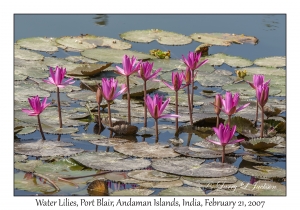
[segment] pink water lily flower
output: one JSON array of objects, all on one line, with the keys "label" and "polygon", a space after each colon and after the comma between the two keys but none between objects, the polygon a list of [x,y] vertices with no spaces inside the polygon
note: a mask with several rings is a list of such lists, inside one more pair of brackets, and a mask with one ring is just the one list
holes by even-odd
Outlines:
[{"label": "pink water lily flower", "polygon": [[237,107],[237,106],[239,102],[239,95],[237,92],[232,98],[232,96],[231,92],[226,92],[224,100],[222,97],[221,100],[223,108],[219,107],[225,113],[230,116],[233,114],[238,112],[247,107],[250,103],[248,103],[238,108]]},{"label": "pink water lily flower", "polygon": [[40,99],[38,95],[31,98],[28,98],[29,103],[32,109],[33,110],[27,109],[22,109],[22,111],[26,113],[30,116],[35,116],[39,115],[43,112],[46,107],[50,105],[50,103],[47,104],[46,101],[47,103],[47,97],[44,98],[42,102],[40,102]]},{"label": "pink water lily flower", "polygon": [[102,86],[103,96],[107,102],[111,102],[116,98],[127,90],[127,88],[124,84],[121,86],[121,90],[117,92],[118,81],[113,78],[102,78]]},{"label": "pink water lily flower", "polygon": [[163,112],[169,103],[170,102],[170,98],[168,98],[164,103],[163,100],[163,96],[160,97],[158,94],[155,94],[153,98],[153,99],[148,95],[147,94],[146,102],[148,110],[152,117],[156,120],[159,118],[171,118],[173,117],[176,118],[181,116],[174,114],[168,114],[162,115]]},{"label": "pink water lily flower", "polygon": [[138,77],[142,78],[145,81],[153,79],[155,79],[160,71],[163,69],[161,68],[157,69],[154,73],[152,73],[153,65],[154,64],[147,61],[145,62],[141,62],[138,67],[139,71],[138,69],[138,75],[139,73]]},{"label": "pink water lily flower", "polygon": [[261,107],[264,107],[268,100],[269,94],[269,88],[268,84],[264,84],[259,86],[256,88],[256,95],[258,103]]},{"label": "pink water lily flower", "polygon": [[119,73],[123,75],[128,76],[138,71],[139,69],[139,65],[141,62],[141,61],[137,63],[136,62],[136,57],[132,56],[132,58],[128,57],[130,56],[125,55],[124,54],[122,63],[123,65],[123,69],[118,66],[116,66],[117,70],[117,73]]},{"label": "pink water lily flower", "polygon": [[186,59],[182,54],[182,59],[181,59],[190,69],[190,70],[194,71],[195,70],[201,66],[208,62],[208,60],[207,59],[199,63],[201,56],[201,51],[200,53],[194,52],[189,52],[188,56]]},{"label": "pink water lily flower", "polygon": [[264,75],[256,74],[254,75],[253,76],[253,81],[251,82],[247,81],[250,86],[254,89],[255,89],[259,86],[264,84],[269,85],[270,81],[271,80],[269,80],[265,82],[264,79],[265,79]]},{"label": "pink water lily flower", "polygon": [[66,68],[64,68],[56,66],[56,69],[53,71],[52,67],[50,67],[50,77],[46,80],[42,80],[45,82],[49,84],[52,84],[60,88],[62,88],[66,86],[74,83],[75,81],[74,82],[73,78],[68,79],[65,81],[63,81],[64,78],[66,74]]},{"label": "pink water lily flower", "polygon": [[245,139],[231,140],[234,135],[234,134],[236,130],[236,125],[234,125],[231,129],[230,126],[228,124],[225,126],[221,123],[217,129],[217,127],[213,127],[213,129],[215,132],[220,141],[219,142],[212,140],[206,139],[209,141],[213,143],[218,145],[225,146],[228,144],[234,144],[242,141]]},{"label": "pink water lily flower", "polygon": [[163,83],[171,89],[175,91],[177,91],[185,87],[186,87],[186,85],[182,86],[182,85],[184,78],[184,74],[183,72],[179,73],[180,72],[172,72],[172,85],[168,84],[166,81],[162,81]]}]

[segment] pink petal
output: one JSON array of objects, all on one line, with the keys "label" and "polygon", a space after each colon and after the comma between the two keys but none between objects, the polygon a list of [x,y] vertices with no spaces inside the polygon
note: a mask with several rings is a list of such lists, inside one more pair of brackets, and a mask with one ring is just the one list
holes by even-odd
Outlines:
[{"label": "pink petal", "polygon": [[249,105],[251,104],[249,103],[246,104],[238,108],[236,111],[237,112],[245,108]]}]

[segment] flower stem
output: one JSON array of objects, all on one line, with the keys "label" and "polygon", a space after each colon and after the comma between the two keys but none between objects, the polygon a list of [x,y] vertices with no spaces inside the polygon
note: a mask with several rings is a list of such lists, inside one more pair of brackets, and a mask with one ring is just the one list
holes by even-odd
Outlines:
[{"label": "flower stem", "polygon": [[217,114],[217,121],[216,126],[218,129],[219,125],[219,114]]},{"label": "flower stem", "polygon": [[158,119],[155,119],[155,123],[156,135],[156,144],[158,141]]},{"label": "flower stem", "polygon": [[190,124],[193,125],[192,110],[193,110],[191,102],[190,87],[190,85],[187,86],[188,101],[189,110],[190,120]]},{"label": "flower stem", "polygon": [[192,133],[188,133],[187,146],[191,145],[190,144],[191,139],[193,134]]},{"label": "flower stem", "polygon": [[60,98],[59,87],[57,87],[57,100],[58,110],[59,120],[60,128],[62,128],[62,122],[61,111],[60,102]]},{"label": "flower stem", "polygon": [[222,156],[222,163],[224,163],[225,159],[225,145],[222,145],[223,149]]},{"label": "flower stem", "polygon": [[264,108],[263,107],[259,107],[261,108],[261,128],[260,137],[263,138],[264,123]]},{"label": "flower stem", "polygon": [[[178,114],[178,91],[175,91],[175,112],[177,116]],[[176,117],[176,121],[174,122],[176,122],[175,127],[176,125],[176,134],[178,131],[178,117]]]},{"label": "flower stem", "polygon": [[230,128],[231,125],[231,115],[228,115],[228,124]]},{"label": "flower stem", "polygon": [[255,125],[254,123],[255,127],[256,127],[258,119],[258,101],[256,101],[256,112]]},{"label": "flower stem", "polygon": [[131,124],[131,115],[130,110],[131,112],[130,107],[130,93],[129,80],[129,76],[126,76],[127,86],[127,93],[128,107],[128,123]]},{"label": "flower stem", "polygon": [[109,122],[109,126],[112,127],[111,114],[110,106],[110,102],[108,102],[108,114]]},{"label": "flower stem", "polygon": [[193,103],[194,89],[194,72],[193,75],[191,79],[191,85],[192,83],[191,89],[192,87],[191,96],[191,111],[193,111],[193,107],[194,107]]},{"label": "flower stem", "polygon": [[100,109],[100,103],[98,103],[98,121],[99,129],[99,133],[101,130],[101,122]]},{"label": "flower stem", "polygon": [[43,132],[41,124],[39,115],[37,115],[38,122],[40,133],[41,131],[42,139],[45,140],[46,140]]},{"label": "flower stem", "polygon": [[147,127],[147,112],[146,97],[146,81],[144,81],[144,127]]}]

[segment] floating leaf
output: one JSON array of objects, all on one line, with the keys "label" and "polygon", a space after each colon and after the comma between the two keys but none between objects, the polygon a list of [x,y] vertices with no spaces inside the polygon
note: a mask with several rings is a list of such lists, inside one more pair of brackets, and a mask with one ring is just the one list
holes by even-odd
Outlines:
[{"label": "floating leaf", "polygon": [[[41,82],[40,84],[39,82],[39,87],[44,90],[57,93],[57,87],[51,84],[45,83],[46,82]],[[65,88],[60,88],[59,91],[60,93],[64,93],[69,92],[77,91],[81,90],[81,88],[77,86],[73,85],[69,85],[67,86],[63,87]]]},{"label": "floating leaf", "polygon": [[99,140],[94,140],[90,141],[90,143],[101,146],[112,146],[112,147],[116,145],[130,142],[131,141],[123,138],[122,139],[120,138],[104,138]]},{"label": "floating leaf", "polygon": [[135,179],[128,177],[127,173],[125,172],[110,172],[112,173],[108,173],[104,175],[105,179],[114,181],[115,182],[120,182],[125,183],[136,184],[144,182],[145,181]]},{"label": "floating leaf", "polygon": [[115,191],[114,192],[109,195],[111,196],[146,196],[150,195],[154,192],[153,190],[145,189],[127,189],[123,190]]},{"label": "floating leaf", "polygon": [[[143,97],[144,95],[144,85],[137,85],[132,88],[130,88],[130,96],[133,97]],[[160,85],[159,82],[148,81],[147,84],[146,89],[147,87],[146,92],[149,93],[153,92],[155,90],[159,89]],[[127,93],[126,94],[127,96]]]},{"label": "floating leaf", "polygon": [[183,185],[183,182],[180,180],[174,180],[176,181],[160,182],[147,182],[139,183],[139,187],[140,186],[144,188],[165,188],[178,187]]},{"label": "floating leaf", "polygon": [[190,35],[190,37],[195,41],[208,44],[214,45],[227,46],[231,45],[231,43],[235,43],[240,44],[246,43],[257,44],[258,40],[256,37],[249,36],[245,36],[244,34],[239,35],[235,34],[223,33],[195,33]]},{"label": "floating leaf", "polygon": [[179,176],[177,176],[169,174],[164,173],[159,171],[153,170],[135,170],[137,171],[132,171],[128,173],[128,176],[132,178],[145,181],[156,182],[165,182],[174,181],[179,179]]},{"label": "floating leaf", "polygon": [[284,56],[274,56],[272,57],[259,58],[255,60],[254,59],[254,64],[259,66],[272,67],[282,67],[286,66],[286,57]]},{"label": "floating leaf", "polygon": [[44,163],[40,160],[30,160],[25,163],[20,162],[16,162],[14,165],[14,168],[27,172],[34,172],[34,169],[39,166],[43,164]]},{"label": "floating leaf", "polygon": [[[156,135],[155,130],[155,128],[141,127],[137,133],[138,135],[143,136],[151,136]],[[158,131],[158,135],[160,132],[161,131]]]},{"label": "floating leaf", "polygon": [[201,188],[193,187],[187,187],[181,186],[179,187],[172,187],[161,191],[158,195],[161,196],[201,196],[205,195],[205,193]]},{"label": "floating leaf", "polygon": [[256,177],[261,178],[282,178],[286,177],[286,170],[282,169],[282,168],[267,166],[253,166],[259,170],[248,168],[241,168],[238,170],[242,173],[247,175]]},{"label": "floating leaf", "polygon": [[205,178],[197,177],[192,177],[185,176],[181,177],[181,179],[186,185],[185,181],[188,181],[197,184],[207,185],[206,186],[209,184],[215,184],[219,183],[226,184],[232,184],[237,182],[238,181],[236,177],[234,176],[230,176],[214,178],[209,178],[203,177]]},{"label": "floating leaf", "polygon": [[[253,62],[247,59],[240,57],[236,56],[232,56],[222,53],[218,53],[206,57],[204,58],[208,59],[210,65],[212,65],[215,63],[220,65],[221,61],[222,61],[232,67],[247,67],[253,65]],[[212,61],[209,60],[213,59],[212,60]]]},{"label": "floating leaf", "polygon": [[270,138],[260,138],[252,139],[248,141],[245,141],[241,142],[244,148],[256,150],[262,150],[262,151],[273,147],[277,145],[283,141],[285,140],[281,137],[277,136]]},{"label": "floating leaf", "polygon": [[14,57],[21,59],[28,60],[43,60],[44,56],[40,54],[29,50],[19,49],[15,49],[14,53]]},{"label": "floating leaf", "polygon": [[279,154],[283,155],[281,154],[285,155],[286,153],[286,148],[284,148],[272,147],[274,148],[270,148],[264,151],[269,152],[277,154]]},{"label": "floating leaf", "polygon": [[78,134],[73,134],[75,133],[71,134],[72,138],[76,140],[87,141],[97,140],[106,138],[106,137],[101,135],[95,134],[84,133]]},{"label": "floating leaf", "polygon": [[[286,70],[282,69],[275,68],[269,67],[249,67],[245,68],[238,69],[238,70],[242,71],[246,70],[248,72],[246,73],[250,75],[259,74],[267,75],[280,76],[285,76],[286,74]],[[271,83],[272,85],[272,82]]]},{"label": "floating leaf", "polygon": [[101,72],[108,67],[111,66],[111,63],[106,63],[108,64],[83,64],[80,66],[79,66],[71,71],[68,71],[67,74],[71,76],[83,76],[81,75],[88,76],[93,76],[100,73]]},{"label": "floating leaf", "polygon": [[36,142],[24,143],[15,143],[14,146],[14,152],[18,154],[22,154],[32,156],[68,156],[79,153],[84,151],[85,150],[74,148],[67,148],[64,146],[71,146],[74,144],[57,141],[41,140],[40,140]]},{"label": "floating leaf", "polygon": [[65,128],[61,128],[57,126],[56,128],[56,126],[48,125],[42,123],[42,128],[45,133],[56,134],[71,134],[79,131],[78,128],[70,127]]},{"label": "floating leaf", "polygon": [[214,87],[221,86],[234,83],[233,82],[233,80],[228,76],[212,74],[201,77],[197,77],[196,80],[197,81],[203,86],[210,87]]},{"label": "floating leaf", "polygon": [[94,92],[88,91],[82,90],[84,91],[76,91],[69,93],[67,93],[67,96],[74,100],[90,101],[95,102],[96,102],[96,96]]},{"label": "floating leaf", "polygon": [[107,128],[117,134],[122,135],[135,135],[137,133],[138,129],[138,127],[132,125],[127,122],[123,121],[118,121],[114,122],[112,126],[114,127]]},{"label": "floating leaf", "polygon": [[68,72],[73,70],[80,66],[84,65],[83,64],[79,64],[71,62],[61,58],[49,57],[45,57],[44,62],[44,64],[55,69],[57,65],[58,66],[63,68],[67,68],[66,69],[68,75]]},{"label": "floating leaf", "polygon": [[28,157],[25,155],[14,155],[14,162],[20,162],[26,160]]},{"label": "floating leaf", "polygon": [[192,40],[190,37],[180,34],[172,32],[165,31],[157,29],[150,29],[148,30],[140,30],[130,31],[120,34],[121,38],[126,40],[136,42],[149,43],[155,40],[159,43],[161,44],[170,45],[184,45],[188,44],[192,42]]},{"label": "floating leaf", "polygon": [[244,194],[240,192],[234,190],[232,191],[221,189],[217,189],[215,190],[214,190],[208,193],[207,195],[210,196],[244,196]]},{"label": "floating leaf", "polygon": [[[232,126],[236,125],[236,132],[240,133],[241,134],[257,134],[258,132],[258,130],[254,127],[252,122],[249,120],[239,116],[234,116],[236,117],[232,117],[230,121],[230,125]],[[224,124],[227,124],[228,122],[228,120],[226,120]]]},{"label": "floating leaf", "polygon": [[122,63],[123,57],[125,55],[126,55],[130,57],[135,56],[138,60],[145,59],[155,59],[155,57],[141,52],[126,50],[121,50],[102,48],[95,48],[97,49],[92,49],[86,50],[82,52],[81,53],[82,56],[100,61],[104,62],[115,63]]},{"label": "floating leaf", "polygon": [[139,142],[137,143],[128,143],[114,146],[114,150],[118,152],[122,153],[126,155],[138,157],[147,158],[160,158],[175,157],[180,155],[176,153],[175,153],[172,148],[166,148],[166,146],[160,145],[158,144],[150,145],[146,142]]},{"label": "floating leaf", "polygon": [[167,159],[161,159],[153,160],[151,165],[154,169],[168,173],[170,173],[184,176],[203,177],[218,177],[229,176],[236,173],[238,169],[231,165],[226,163],[214,162],[203,164],[203,160],[194,158],[169,158]]},{"label": "floating leaf", "polygon": [[252,190],[256,193],[257,196],[286,196],[286,186],[281,184],[277,182],[273,182],[264,180],[258,180],[260,181],[256,182],[255,183]]},{"label": "floating leaf", "polygon": [[[196,146],[198,146],[203,147],[216,152],[220,154],[222,154],[223,148],[221,145],[217,145],[211,142],[206,140],[203,140],[193,144]],[[240,147],[240,146],[233,144],[227,144],[225,148],[225,154],[228,154],[233,152],[239,149]],[[217,135],[213,134],[215,135],[208,136],[206,139],[212,140],[217,142],[220,141]],[[201,148],[198,148],[190,147],[190,150],[195,151],[197,151]],[[234,136],[231,140],[232,141],[238,139]]]},{"label": "floating leaf", "polygon": [[131,44],[117,39],[106,37],[102,37],[90,35],[85,35],[83,38],[84,41],[89,43],[92,44],[102,47],[109,47],[113,49],[119,49],[121,50],[130,49],[132,45]]},{"label": "floating leaf", "polygon": [[[181,147],[178,147],[174,148],[174,151],[185,156],[187,156],[197,158],[214,158],[221,157],[222,155],[222,153],[210,150],[211,149],[199,148]],[[204,163],[204,160],[203,161]]]},{"label": "floating leaf", "polygon": [[96,181],[91,182],[88,187],[87,189],[89,196],[107,196],[108,194],[108,186],[107,182],[98,180],[94,180]]},{"label": "floating leaf", "polygon": [[51,53],[58,51],[57,43],[55,42],[55,38],[39,37],[31,37],[29,38],[21,39],[17,41],[17,44],[24,48],[30,49],[32,50],[43,51]]},{"label": "floating leaf", "polygon": [[57,38],[55,41],[59,44],[64,46],[69,51],[82,51],[88,49],[94,48],[97,46],[84,41],[83,36],[65,36],[63,37]]},{"label": "floating leaf", "polygon": [[31,97],[38,95],[40,98],[43,97],[50,97],[50,93],[46,91],[39,89],[37,86],[30,82],[26,82],[19,82],[14,84],[14,100],[19,101],[28,101],[28,98]]},{"label": "floating leaf", "polygon": [[71,62],[78,63],[96,63],[99,61],[91,59],[81,56],[67,56],[69,57],[65,57],[64,59]]},{"label": "floating leaf", "polygon": [[126,156],[120,154],[114,153],[104,152],[98,153],[94,152],[92,153],[88,153],[80,155],[71,158],[88,167],[102,170],[119,171],[133,170],[140,169],[148,167],[151,163],[149,160],[142,159],[136,158],[138,159],[124,159]]},{"label": "floating leaf", "polygon": [[36,131],[36,127],[33,127],[29,126],[31,127],[27,126],[29,127],[24,127],[20,132],[19,130],[18,135],[24,135],[32,133]]},{"label": "floating leaf", "polygon": [[14,66],[14,71],[15,75],[24,75],[35,78],[47,78],[49,76],[49,72],[45,71],[41,69],[28,66]]},{"label": "floating leaf", "polygon": [[244,155],[242,156],[243,160],[248,161],[254,163],[260,164],[264,164],[274,162],[276,162],[272,159],[267,157],[263,157],[255,158],[254,156],[248,155]]}]

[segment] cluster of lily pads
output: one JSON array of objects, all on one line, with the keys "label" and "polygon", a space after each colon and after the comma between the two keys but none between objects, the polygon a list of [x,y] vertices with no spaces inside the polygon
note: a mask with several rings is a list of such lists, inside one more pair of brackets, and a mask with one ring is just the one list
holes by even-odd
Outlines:
[{"label": "cluster of lily pads", "polygon": [[[133,188],[118,192],[108,193],[104,183],[104,192],[100,195],[148,195],[154,192],[147,188],[167,188],[158,194],[163,195],[205,195],[204,189],[218,189],[213,191],[211,195],[242,195],[246,194],[263,195],[275,193],[270,191],[243,189],[243,182],[238,180],[232,175],[238,172],[251,176],[257,183],[273,185],[280,189],[279,194],[284,194],[285,186],[273,181],[285,178],[285,169],[265,165],[274,162],[277,157],[285,157],[285,120],[277,115],[285,109],[285,103],[268,96],[285,96],[285,75],[284,70],[276,68],[282,65],[278,60],[285,60],[281,57],[258,59],[254,62],[257,66],[271,63],[273,67],[256,67],[240,68],[236,70],[237,77],[231,76],[231,72],[224,70],[215,70],[214,67],[225,63],[234,67],[245,67],[253,65],[252,61],[219,53],[201,57],[201,51],[191,52],[180,60],[168,59],[129,50],[130,44],[119,40],[89,35],[83,35],[78,37],[44,38],[30,38],[17,41],[15,48],[15,134],[27,134],[35,131],[38,125],[43,140],[32,142],[15,142],[15,168],[32,174],[52,184],[46,186],[42,184],[35,186],[31,185],[32,176],[25,187],[23,177],[15,176],[15,188],[48,193],[56,193],[66,186],[75,186],[81,189],[89,183],[89,188],[72,193],[78,195],[84,194],[94,186],[99,186],[96,181],[110,180],[128,184],[135,184]],[[186,36],[159,30],[148,30],[123,33],[120,37],[126,40],[140,42],[147,42],[154,37],[160,44],[175,45],[189,44],[191,39],[204,42],[205,47],[216,44],[211,40],[218,40],[217,44],[228,46],[232,42],[256,42],[255,38],[242,35],[220,34],[202,34]],[[115,152],[87,152],[82,149],[69,147],[73,143],[47,140],[43,132],[53,134],[71,134],[72,139],[88,141],[98,146],[113,147]],[[55,52],[57,47],[70,51],[81,51],[81,56],[71,56],[65,59],[42,57],[32,50]],[[166,129],[175,131],[175,139],[169,141],[174,144],[174,148],[159,142],[159,132]],[[242,144],[244,149],[243,160],[253,164],[253,167],[236,168],[232,163],[236,160],[236,152]],[[194,94],[196,80],[204,87],[220,86],[226,92],[224,96],[211,90],[203,90],[200,96]],[[86,125],[95,121],[95,134],[84,133],[76,134],[78,129],[73,126]],[[155,145],[131,140],[137,135],[145,136],[156,135]],[[82,106],[68,109],[69,103],[60,100],[60,94],[65,92],[76,103]],[[182,146],[179,137],[181,133],[188,133],[187,146]],[[48,91],[57,93],[57,100],[47,103]],[[189,144],[192,132],[200,137],[194,147]],[[175,117],[175,125],[158,125],[158,119],[173,121]],[[148,111],[155,122],[154,128],[148,128]],[[106,126],[111,131],[109,137],[100,135]],[[227,188],[219,189],[216,184],[221,180],[226,184]],[[139,129],[133,123],[139,123],[142,118],[145,126]],[[40,157],[40,160],[27,160],[26,155]],[[72,86],[77,79],[81,79],[80,87]],[[30,116],[37,116],[37,121],[22,114],[22,111]],[[237,191],[227,190],[234,185],[239,187]],[[109,46],[114,49],[104,48],[97,48],[97,46]],[[121,94],[127,101],[117,99]],[[219,162],[210,160],[221,158]],[[47,70],[50,66],[50,78]],[[58,157],[71,156],[66,159]],[[28,99],[30,107],[25,103]],[[122,63],[122,67],[117,64]]]}]

